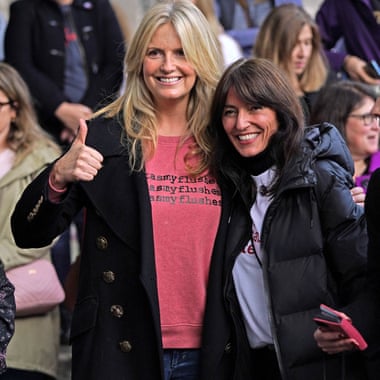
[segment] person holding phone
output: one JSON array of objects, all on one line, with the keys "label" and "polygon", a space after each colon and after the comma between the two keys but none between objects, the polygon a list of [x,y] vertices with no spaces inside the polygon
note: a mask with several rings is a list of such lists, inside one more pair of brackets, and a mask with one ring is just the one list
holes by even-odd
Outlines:
[{"label": "person holding phone", "polygon": [[[210,284],[219,279],[219,288],[215,287],[208,297],[211,307],[207,309],[205,322],[225,320],[232,321],[232,325],[219,323],[214,342],[203,349],[209,354],[205,358],[211,362],[221,356],[224,348],[222,342],[230,341],[232,356],[238,370],[237,379],[253,379],[257,377],[268,380],[301,379],[313,380],[346,378],[351,380],[368,379],[365,360],[371,356],[376,356],[377,337],[372,314],[373,304],[367,293],[366,227],[363,207],[354,203],[350,190],[353,185],[353,163],[345,142],[335,127],[327,123],[305,128],[302,110],[296,94],[283,72],[269,60],[254,58],[235,62],[224,73],[216,89],[211,108],[211,127],[215,140],[214,169],[222,190],[224,204],[230,205],[224,257],[216,257],[210,273]],[[368,349],[359,353],[353,340],[342,333],[318,328],[313,319],[318,312],[321,302],[346,314],[368,343]]]}]

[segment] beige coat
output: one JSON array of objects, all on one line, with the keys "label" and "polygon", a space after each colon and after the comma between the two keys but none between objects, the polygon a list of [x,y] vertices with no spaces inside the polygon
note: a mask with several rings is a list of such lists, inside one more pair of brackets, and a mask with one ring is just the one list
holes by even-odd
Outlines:
[{"label": "beige coat", "polygon": [[[10,227],[10,217],[14,207],[23,190],[27,185],[47,164],[57,157],[57,153],[45,146],[40,146],[31,153],[18,165],[10,170],[4,177],[0,178],[0,258],[4,262],[5,270],[32,261],[34,258],[44,256],[50,260],[50,248],[34,249],[18,249],[14,242]],[[60,329],[58,307],[53,311],[43,316],[22,318],[17,318],[15,324],[15,333],[8,347],[7,354],[7,366],[11,368],[38,371],[56,377],[57,373]]]}]

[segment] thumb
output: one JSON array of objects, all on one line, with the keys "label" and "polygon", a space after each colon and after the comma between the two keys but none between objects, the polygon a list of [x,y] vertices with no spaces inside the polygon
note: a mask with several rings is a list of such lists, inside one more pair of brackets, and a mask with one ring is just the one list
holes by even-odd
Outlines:
[{"label": "thumb", "polygon": [[75,140],[80,143],[85,144],[86,136],[87,138],[88,129],[87,125],[84,119],[79,119],[79,125],[77,134]]}]

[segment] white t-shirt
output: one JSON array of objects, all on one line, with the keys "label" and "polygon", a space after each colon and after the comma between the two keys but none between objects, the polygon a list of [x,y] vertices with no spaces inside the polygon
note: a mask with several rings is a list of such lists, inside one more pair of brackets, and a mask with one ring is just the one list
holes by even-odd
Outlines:
[{"label": "white t-shirt", "polygon": [[[262,259],[261,242],[261,236],[262,226],[266,212],[272,199],[262,190],[268,187],[272,181],[275,175],[275,170],[272,168],[257,176],[252,176],[257,185],[257,195],[256,200],[251,209],[251,216],[253,223],[252,239],[238,256],[233,268],[233,278],[240,306],[243,314],[244,322],[248,337],[249,343],[252,348],[258,348],[269,344],[273,344],[273,340],[270,327],[267,298],[264,290],[263,273],[261,266]],[[252,241],[254,245],[252,248]]]}]

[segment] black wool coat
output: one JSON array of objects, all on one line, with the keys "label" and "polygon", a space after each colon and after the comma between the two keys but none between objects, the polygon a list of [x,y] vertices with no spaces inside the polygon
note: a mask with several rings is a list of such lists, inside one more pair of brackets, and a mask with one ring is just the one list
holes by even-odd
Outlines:
[{"label": "black wool coat", "polygon": [[[147,184],[144,172],[130,173],[127,151],[120,142],[122,127],[115,121],[99,119],[90,123],[86,144],[95,148],[104,156],[103,167],[93,181],[72,184],[66,197],[58,204],[51,203],[47,198],[47,184],[50,168],[46,170],[30,184],[22,196],[12,217],[12,227],[16,243],[21,247],[34,247],[46,245],[67,227],[78,210],[85,206],[85,228],[82,250],[78,296],[73,315],[71,335],[73,355],[72,380],[103,380],[111,376],[113,380],[162,380],[162,348],[154,255],[151,210]],[[224,236],[222,225],[227,226],[227,218],[222,216],[223,221],[219,230],[213,255],[221,256]],[[214,329],[214,322],[209,327]],[[211,364],[203,362],[207,367]]]}]

